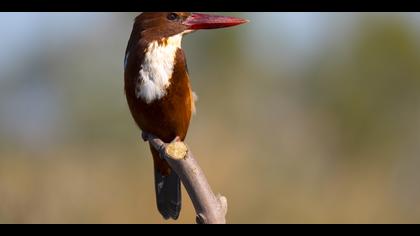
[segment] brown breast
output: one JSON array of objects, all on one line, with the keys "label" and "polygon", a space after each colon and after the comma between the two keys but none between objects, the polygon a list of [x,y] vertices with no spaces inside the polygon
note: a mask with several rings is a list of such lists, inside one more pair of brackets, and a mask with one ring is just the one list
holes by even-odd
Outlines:
[{"label": "brown breast", "polygon": [[136,83],[138,76],[138,72],[141,65],[133,60],[129,61],[125,73],[125,90],[128,103],[132,116],[139,127],[144,131],[155,135],[165,142],[170,142],[178,135],[183,141],[186,136],[193,108],[192,91],[190,86],[185,57],[182,49],[178,49],[176,53],[176,57],[172,76],[169,87],[167,88],[165,96],[148,104],[136,96],[135,91]]}]

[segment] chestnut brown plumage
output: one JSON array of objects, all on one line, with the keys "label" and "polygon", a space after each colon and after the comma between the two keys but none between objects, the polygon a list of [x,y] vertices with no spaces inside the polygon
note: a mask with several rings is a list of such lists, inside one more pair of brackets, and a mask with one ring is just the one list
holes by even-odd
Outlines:
[{"label": "chestnut brown plumage", "polygon": [[[183,142],[186,136],[194,107],[194,97],[190,84],[184,52],[180,46],[180,40],[184,34],[200,29],[209,29],[227,27],[247,22],[240,18],[216,16],[212,15],[182,12],[145,12],[135,18],[132,32],[126,49],[124,78],[126,98],[133,118],[142,131],[155,135],[165,142],[170,142],[178,136]],[[165,219],[172,218],[177,220],[181,207],[181,188],[179,178],[166,162],[159,157],[159,153],[150,145],[154,162],[155,172],[155,187],[158,210]],[[176,45],[167,45],[173,42],[172,38],[180,39],[175,41]]]}]

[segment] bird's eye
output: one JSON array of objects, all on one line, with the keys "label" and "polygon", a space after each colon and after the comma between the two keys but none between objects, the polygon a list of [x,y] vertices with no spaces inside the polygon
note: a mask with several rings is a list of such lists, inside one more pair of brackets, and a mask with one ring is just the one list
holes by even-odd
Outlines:
[{"label": "bird's eye", "polygon": [[167,17],[168,20],[173,21],[177,20],[179,17],[179,15],[175,13],[169,13]]}]

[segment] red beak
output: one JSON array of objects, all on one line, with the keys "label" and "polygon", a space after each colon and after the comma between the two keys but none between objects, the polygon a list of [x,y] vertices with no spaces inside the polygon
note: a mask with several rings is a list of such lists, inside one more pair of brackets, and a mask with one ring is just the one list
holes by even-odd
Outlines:
[{"label": "red beak", "polygon": [[214,15],[195,13],[192,14],[182,23],[187,26],[189,30],[210,29],[229,27],[249,22],[249,21],[244,19],[233,17],[220,16]]}]

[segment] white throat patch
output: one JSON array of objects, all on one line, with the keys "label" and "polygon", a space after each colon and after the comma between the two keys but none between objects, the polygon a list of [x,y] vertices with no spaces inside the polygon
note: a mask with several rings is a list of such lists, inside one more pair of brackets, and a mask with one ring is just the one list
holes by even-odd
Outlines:
[{"label": "white throat patch", "polygon": [[175,55],[178,49],[181,48],[181,44],[183,33],[168,37],[166,43],[160,44],[156,41],[151,42],[146,50],[144,61],[140,69],[135,90],[136,98],[140,98],[148,104],[157,99],[159,99],[166,95],[166,90],[170,84],[170,79],[172,75],[175,61]]}]

